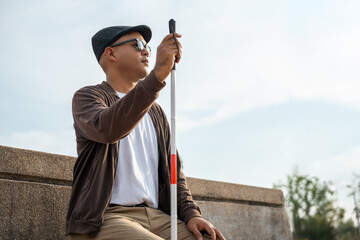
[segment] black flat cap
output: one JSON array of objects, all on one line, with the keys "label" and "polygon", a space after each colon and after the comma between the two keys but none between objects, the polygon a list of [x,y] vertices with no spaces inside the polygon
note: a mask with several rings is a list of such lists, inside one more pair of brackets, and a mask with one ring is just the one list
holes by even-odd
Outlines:
[{"label": "black flat cap", "polygon": [[121,37],[131,32],[139,32],[144,38],[144,39],[147,43],[150,41],[152,34],[150,27],[146,25],[139,25],[137,26],[114,26],[105,28],[97,32],[92,38],[92,44],[93,50],[98,62],[99,62],[100,58],[106,47],[110,46],[115,42]]}]

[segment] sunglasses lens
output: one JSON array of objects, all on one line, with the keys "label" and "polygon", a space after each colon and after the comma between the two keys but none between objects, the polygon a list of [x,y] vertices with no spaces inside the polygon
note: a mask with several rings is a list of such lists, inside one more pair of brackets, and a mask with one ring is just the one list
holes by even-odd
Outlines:
[{"label": "sunglasses lens", "polygon": [[149,58],[151,55],[151,49],[147,44],[145,47],[149,54]]},{"label": "sunglasses lens", "polygon": [[144,49],[144,45],[142,41],[137,39],[137,46],[139,51],[142,51]]},{"label": "sunglasses lens", "polygon": [[144,45],[144,43],[139,39],[137,39],[137,47],[139,51],[143,51],[144,49],[145,48],[149,53],[149,57],[151,54],[151,50],[149,46],[148,45]]}]

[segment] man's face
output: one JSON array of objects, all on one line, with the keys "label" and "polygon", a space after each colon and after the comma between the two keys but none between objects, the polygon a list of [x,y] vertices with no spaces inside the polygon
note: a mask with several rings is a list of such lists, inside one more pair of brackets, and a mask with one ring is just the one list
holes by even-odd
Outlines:
[{"label": "man's face", "polygon": [[[132,76],[138,79],[141,79],[147,76],[149,71],[149,60],[148,62],[149,53],[146,49],[139,51],[137,47],[137,41],[130,41],[132,42],[125,43],[119,46],[113,47],[114,53],[117,60],[117,66],[119,70],[127,75]],[[132,39],[137,38],[141,40],[146,44],[145,40],[141,34],[137,32],[133,32],[123,36],[116,41],[113,45],[118,43]]]}]

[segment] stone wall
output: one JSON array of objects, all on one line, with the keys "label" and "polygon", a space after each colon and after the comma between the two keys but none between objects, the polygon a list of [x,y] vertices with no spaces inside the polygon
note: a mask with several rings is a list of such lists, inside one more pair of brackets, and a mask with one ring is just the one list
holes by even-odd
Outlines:
[{"label": "stone wall", "polygon": [[[65,239],[65,219],[68,201],[71,189],[72,171],[75,158],[66,156],[0,146],[0,240],[29,239],[41,240],[42,239],[61,240]],[[203,212],[203,217],[215,225],[224,235],[228,239],[257,239],[261,240],[269,239],[273,240],[292,239],[288,219],[284,207],[283,193],[279,190],[269,189],[200,179],[188,178],[188,183],[193,195]]]}]

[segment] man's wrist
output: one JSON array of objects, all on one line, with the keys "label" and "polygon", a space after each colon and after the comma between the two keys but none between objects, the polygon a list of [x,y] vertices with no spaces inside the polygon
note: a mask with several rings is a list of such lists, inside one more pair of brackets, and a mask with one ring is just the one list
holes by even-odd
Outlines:
[{"label": "man's wrist", "polygon": [[196,218],[202,218],[202,216],[193,216],[189,218],[186,223],[187,224],[193,219],[194,220]]},{"label": "man's wrist", "polygon": [[153,71],[149,73],[149,74],[144,80],[140,81],[140,82],[148,92],[154,95],[158,95],[158,93],[166,84],[165,82],[161,82],[155,75]]},{"label": "man's wrist", "polygon": [[167,76],[167,74],[165,77],[163,73],[162,75],[160,70],[159,70],[155,67],[153,70],[154,75],[160,82],[164,82]]}]

